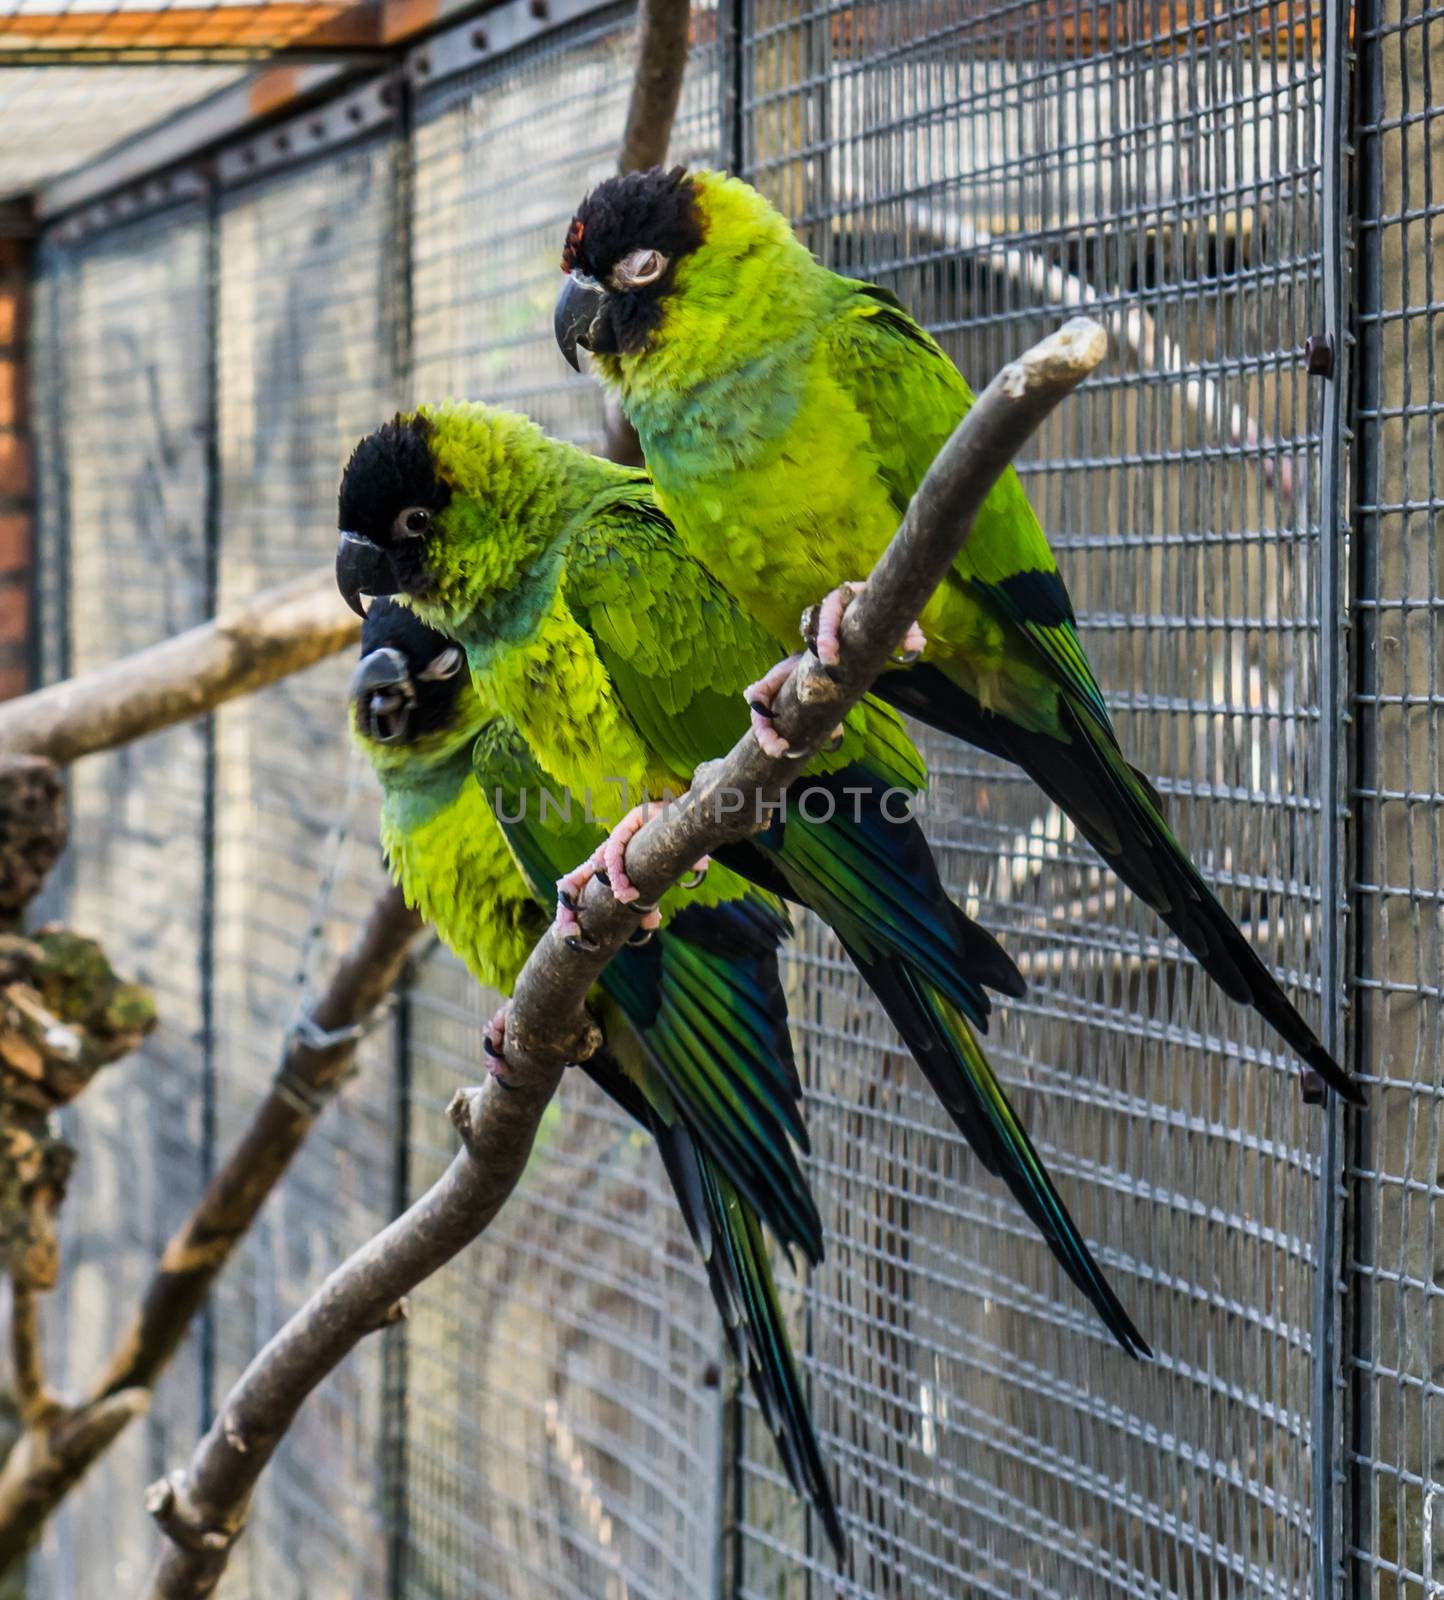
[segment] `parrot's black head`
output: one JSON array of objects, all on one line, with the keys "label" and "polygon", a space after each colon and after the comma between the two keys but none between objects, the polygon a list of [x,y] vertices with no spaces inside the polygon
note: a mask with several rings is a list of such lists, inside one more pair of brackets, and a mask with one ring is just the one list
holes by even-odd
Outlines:
[{"label": "parrot's black head", "polygon": [[696,181],[680,166],[666,172],[660,167],[605,180],[585,198],[569,226],[561,261],[566,280],[556,306],[554,326],[558,344],[574,368],[578,345],[600,355],[636,354],[662,319],[664,300],[674,286],[677,265],[703,243],[704,231]]},{"label": "parrot's black head", "polygon": [[358,443],[342,475],[338,506],[339,545],[336,562],[338,587],[351,608],[364,616],[363,595],[424,594],[432,584],[425,560],[428,540],[437,518],[452,498],[450,489],[438,472],[430,445],[432,424],[419,414],[408,417],[398,416]]},{"label": "parrot's black head", "polygon": [[471,688],[463,649],[425,624],[405,606],[384,597],[371,604],[362,630],[361,657],[351,679],[348,695],[355,732],[363,742],[386,746],[403,746],[453,730]]}]

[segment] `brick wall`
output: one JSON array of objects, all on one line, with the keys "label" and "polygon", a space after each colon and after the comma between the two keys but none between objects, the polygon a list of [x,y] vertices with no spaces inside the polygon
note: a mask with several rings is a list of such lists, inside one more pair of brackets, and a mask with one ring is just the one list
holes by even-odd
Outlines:
[{"label": "brick wall", "polygon": [[25,349],[29,239],[0,234],[0,700],[25,692],[28,684],[29,581],[32,521],[32,482],[29,432],[25,407]]}]

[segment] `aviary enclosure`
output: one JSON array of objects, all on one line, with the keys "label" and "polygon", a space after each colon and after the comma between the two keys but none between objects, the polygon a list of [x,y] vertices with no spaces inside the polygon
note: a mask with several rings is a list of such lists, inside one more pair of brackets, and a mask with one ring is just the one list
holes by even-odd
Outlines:
[{"label": "aviary enclosure", "polygon": [[[785,966],[827,1261],[779,1281],[852,1546],[842,1571],[797,1503],[726,1353],[709,1296],[654,1154],[576,1072],[547,1111],[523,1182],[483,1240],[411,1296],[409,1319],[362,1343],[303,1409],[261,1482],[219,1593],[279,1600],[499,1597],[1309,1596],[1444,1596],[1444,1321],[1440,1238],[1444,957],[1444,542],[1438,516],[1444,14],[1392,0],[1298,4],[728,0],[695,8],[671,160],[730,167],[768,194],[824,262],[894,289],[978,385],[1079,310],[1108,332],[1105,363],[1044,425],[1021,460],[1130,757],[1157,778],[1172,826],[1368,1095],[1366,1112],[1302,1103],[1295,1063],[1247,1010],[1227,1004],[1021,773],[930,733],[927,826],[955,899],[1005,940],[1031,986],[996,1022],[988,1046],[1084,1231],[1157,1353],[1146,1367],[1117,1353],[1012,1203],[969,1153],[822,925],[806,920]],[[0,16],[0,117],[0,179],[29,317],[4,338],[29,402],[1,420],[34,460],[0,515],[33,519],[28,639],[36,686],[107,665],[331,561],[339,470],[354,441],[404,403],[466,395],[520,408],[566,439],[603,442],[602,391],[565,369],[550,331],[560,241],[582,193],[615,168],[637,52],[632,8],[580,0],[509,0],[488,10],[367,8],[365,29],[245,42],[264,6],[153,14],[154,39],[106,32],[109,11]],[[70,841],[38,910],[99,938],[117,970],[154,990],[158,1026],[62,1114],[77,1157],[62,1215],[59,1285],[41,1300],[51,1382],[82,1395],[105,1366],[169,1239],[269,1092],[281,1053],[382,887],[374,779],[345,736],[346,653],[67,770]],[[137,1417],[45,1527],[20,1594],[75,1600],[139,1593],[158,1541],[142,1488],[186,1459],[250,1357],[332,1269],[433,1182],[457,1146],[443,1106],[478,1075],[487,1002],[447,952],[421,941],[344,1084],[280,1081],[317,1123]]]}]

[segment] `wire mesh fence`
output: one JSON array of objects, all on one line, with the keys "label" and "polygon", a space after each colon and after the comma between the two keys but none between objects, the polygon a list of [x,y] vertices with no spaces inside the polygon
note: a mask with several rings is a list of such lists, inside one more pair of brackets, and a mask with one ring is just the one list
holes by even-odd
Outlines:
[{"label": "wire mesh fence", "polygon": [[[706,1597],[1441,1595],[1438,1265],[1443,650],[1435,447],[1433,188],[1441,19],[1385,0],[1354,12],[1356,156],[1336,162],[1324,113],[1346,77],[1338,7],[1201,11],[962,0],[906,6],[745,0],[697,9],[675,159],[731,165],[770,194],[824,261],[894,288],[977,383],[1079,305],[1109,326],[1112,360],[1041,434],[1022,471],[1069,583],[1128,755],[1158,780],[1173,826],[1259,948],[1375,1084],[1372,1110],[1348,1128],[1347,1204],[1322,1180],[1337,1127],[1298,1100],[1294,1064],[1246,1011],[1228,1006],[1020,773],[931,735],[928,828],[958,901],[1005,937],[1032,987],[995,1025],[988,1048],[1089,1239],[1159,1354],[1146,1370],[1117,1355],[949,1123],[824,930],[804,925],[787,972],[829,1259],[786,1297],[824,1448],[835,1466],[853,1551],[841,1572],[787,1489],[757,1413],[725,1366],[711,1302],[651,1150],[581,1081],[567,1081],[520,1191],[481,1245],[417,1295],[410,1323],[363,1348],[304,1413],[268,1477],[223,1595]],[[565,372],[549,335],[559,241],[576,200],[614,161],[636,42],[631,9],[517,1],[292,123],[234,140],[192,174],[192,198],[119,225],[51,227],[40,249],[33,345],[42,527],[40,662],[49,677],[115,657],[329,557],[338,470],[351,443],[407,398],[488,397],[586,443],[601,437],[599,391]],[[101,1081],[74,1119],[82,1154],[54,1335],[78,1382],[113,1332],[154,1252],[269,1079],[285,1026],[379,884],[372,782],[346,754],[338,662],[75,773],[64,911],[157,986],[165,1024],[141,1060]],[[443,1104],[476,1071],[487,1001],[445,953],[432,952],[231,1271],[148,1420],[49,1532],[32,1574],[36,1595],[107,1597],[136,1579],[150,1545],[135,1486],[181,1455],[247,1357],[334,1263],[433,1178],[453,1148]],[[1340,343],[1335,392],[1300,359],[1329,316],[1330,239],[1357,238],[1352,360]],[[1352,494],[1325,475],[1341,415]],[[1338,1216],[1344,1219],[1343,1295],[1333,1296]]]}]

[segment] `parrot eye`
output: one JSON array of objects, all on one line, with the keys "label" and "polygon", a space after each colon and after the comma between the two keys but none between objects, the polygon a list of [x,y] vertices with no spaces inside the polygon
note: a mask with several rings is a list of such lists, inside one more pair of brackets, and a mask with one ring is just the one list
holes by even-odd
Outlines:
[{"label": "parrot eye", "polygon": [[423,680],[442,680],[452,678],[460,669],[463,662],[463,653],[459,647],[451,646],[439,654],[418,676]]},{"label": "parrot eye", "polygon": [[396,538],[411,538],[418,537],[426,533],[430,527],[432,518],[430,512],[424,508],[415,507],[405,509],[398,514],[392,526],[392,535]]},{"label": "parrot eye", "polygon": [[631,252],[616,263],[612,275],[614,286],[620,290],[628,290],[646,286],[656,281],[663,274],[668,264],[667,258],[655,249],[639,249]]}]

